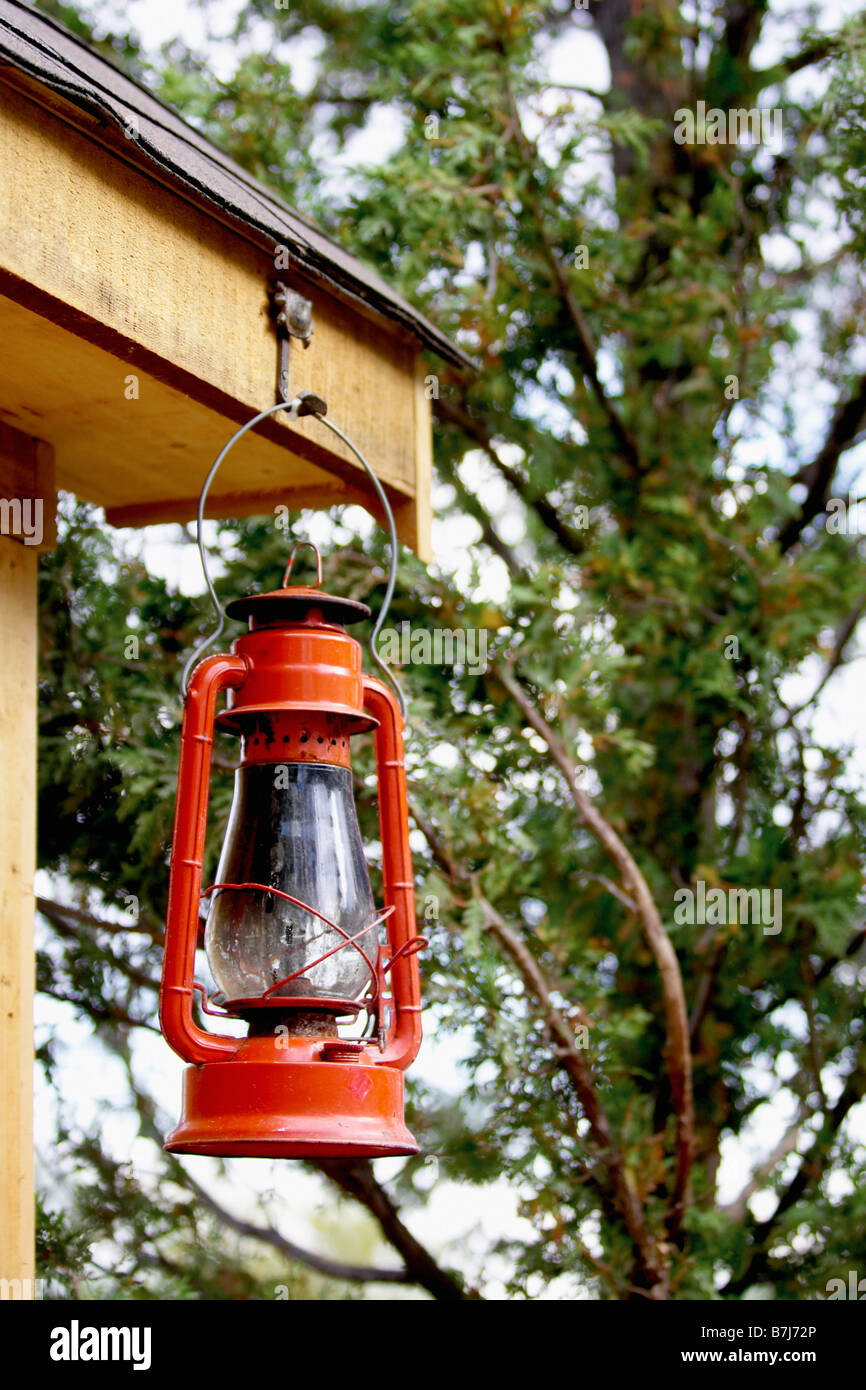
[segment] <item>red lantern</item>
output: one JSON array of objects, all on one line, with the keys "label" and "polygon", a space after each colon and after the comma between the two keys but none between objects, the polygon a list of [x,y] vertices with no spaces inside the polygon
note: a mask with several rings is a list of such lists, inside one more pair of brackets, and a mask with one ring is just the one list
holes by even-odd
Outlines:
[{"label": "red lantern", "polygon": [[[160,1010],[161,1029],[172,1048],[190,1064],[184,1075],[183,1117],[165,1145],[173,1153],[268,1157],[380,1156],[418,1152],[403,1116],[403,1072],[416,1056],[421,1039],[418,949],[427,943],[416,933],[400,706],[386,684],[362,673],[361,648],[345,626],[370,614],[365,605],[305,585],[234,600],[225,612],[249,621],[249,631],[234,643],[231,654],[211,656],[195,668],[185,698]],[[375,914],[352,793],[350,739],[375,728],[385,912]],[[201,893],[211,755],[215,726],[240,736],[241,750],[230,817],[216,883]],[[246,1020],[250,1033],[243,1039],[207,1032],[193,1020],[194,993],[200,991],[206,1012],[215,1012],[194,975],[201,897],[210,898],[205,944],[224,1015]],[[360,1036],[345,1037],[345,1023],[366,1019]],[[378,944],[378,925],[387,920],[387,948]],[[217,715],[218,697],[227,690],[227,709]]]}]

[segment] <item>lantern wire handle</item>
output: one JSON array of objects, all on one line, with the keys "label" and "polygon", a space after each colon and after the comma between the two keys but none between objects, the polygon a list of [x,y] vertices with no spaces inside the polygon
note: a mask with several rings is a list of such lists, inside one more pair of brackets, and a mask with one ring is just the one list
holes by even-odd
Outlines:
[{"label": "lantern wire handle", "polygon": [[386,517],[390,544],[390,568],[385,596],[369,640],[369,650],[372,658],[395,691],[404,723],[407,711],[405,696],[393,671],[379,656],[376,644],[390,607],[396,585],[398,545],[395,521],[386,493],[374,471],[361,452],[342,430],[324,415],[325,403],[310,392],[303,392],[289,402],[281,401],[254,416],[238,429],[219,452],[207,475],[200,494],[197,512],[197,544],[207,589],[217,615],[217,624],[209,635],[195,647],[184,668],[181,680],[182,694],[186,696],[190,675],[203,654],[223,634],[225,615],[217,597],[208,567],[203,538],[204,510],[209,489],[225,457],[237,441],[249,430],[270,416],[284,410],[289,419],[297,419],[304,415],[312,415],[340,438],[356,457],[371,480]]}]

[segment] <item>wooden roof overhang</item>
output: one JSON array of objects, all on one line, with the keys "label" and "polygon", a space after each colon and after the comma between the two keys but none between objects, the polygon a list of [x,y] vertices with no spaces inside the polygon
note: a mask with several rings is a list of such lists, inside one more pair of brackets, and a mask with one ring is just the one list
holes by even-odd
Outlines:
[{"label": "wooden roof overhang", "polygon": [[[461,351],[377,275],[257,182],[156,98],[50,19],[15,0],[0,0],[0,421],[54,447],[57,485],[105,507],[109,521],[122,526],[192,518],[204,474],[232,428],[275,401],[277,339],[268,304],[268,285],[277,277],[311,301],[314,329],[309,349],[291,340],[290,391],[313,390],[327,401],[330,416],[361,447],[386,487],[403,541],[429,556],[431,414],[424,349],[461,368],[472,365]],[[317,422],[276,416],[247,436],[227,460],[210,494],[207,515],[228,516],[356,501],[377,513],[366,479],[350,451]]]}]

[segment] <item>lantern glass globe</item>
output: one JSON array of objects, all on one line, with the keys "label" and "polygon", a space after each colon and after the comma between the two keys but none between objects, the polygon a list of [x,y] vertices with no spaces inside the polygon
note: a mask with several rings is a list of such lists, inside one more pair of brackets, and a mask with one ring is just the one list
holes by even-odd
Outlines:
[{"label": "lantern glass globe", "polygon": [[[276,764],[247,764],[236,770],[233,802],[217,876],[217,884],[261,884],[291,895],[331,920],[353,937],[376,916],[354,801],[350,768],[303,762]],[[211,902],[205,936],[206,952],[213,977],[225,1000],[256,998],[296,971],[311,967],[275,991],[273,996],[359,1000],[370,980],[370,971],[357,949],[346,945],[317,964],[313,963],[346,939],[332,925],[275,893],[248,889],[218,891]],[[375,928],[358,940],[374,964],[377,944]]]}]

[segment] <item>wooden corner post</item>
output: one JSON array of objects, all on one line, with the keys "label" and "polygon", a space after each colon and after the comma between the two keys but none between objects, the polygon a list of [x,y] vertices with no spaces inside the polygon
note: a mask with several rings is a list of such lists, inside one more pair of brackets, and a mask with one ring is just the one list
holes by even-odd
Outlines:
[{"label": "wooden corner post", "polygon": [[37,564],[39,551],[53,548],[55,520],[53,456],[49,446],[0,423],[0,757],[2,761],[2,793],[0,797],[0,1283],[4,1297],[32,1298],[35,1294],[33,1119],[34,880],[36,859]]}]

